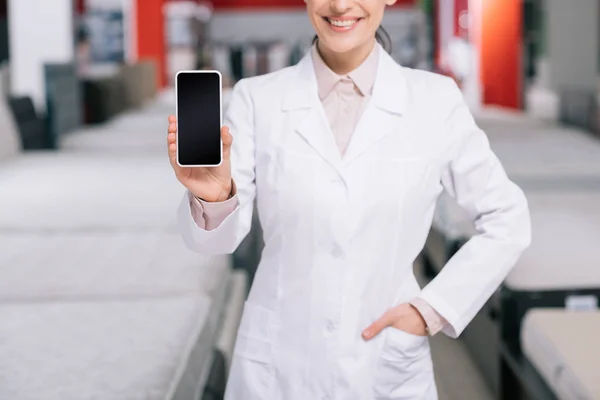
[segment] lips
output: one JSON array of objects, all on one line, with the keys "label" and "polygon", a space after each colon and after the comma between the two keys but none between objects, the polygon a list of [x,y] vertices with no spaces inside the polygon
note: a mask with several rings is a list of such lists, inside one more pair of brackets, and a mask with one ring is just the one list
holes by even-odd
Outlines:
[{"label": "lips", "polygon": [[363,18],[357,17],[322,17],[333,29],[338,31],[343,30],[349,30],[353,28]]},{"label": "lips", "polygon": [[359,18],[349,19],[340,19],[326,18],[327,21],[334,26],[339,27],[349,27],[353,25],[357,22],[358,22]]}]

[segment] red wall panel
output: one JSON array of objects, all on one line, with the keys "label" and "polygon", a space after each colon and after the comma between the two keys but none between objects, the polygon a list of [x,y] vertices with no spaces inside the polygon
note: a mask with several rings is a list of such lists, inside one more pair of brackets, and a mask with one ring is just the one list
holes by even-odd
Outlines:
[{"label": "red wall panel", "polygon": [[74,4],[75,4],[75,9],[76,13],[80,15],[85,13],[86,7],[86,1],[84,0],[76,0]]},{"label": "red wall panel", "polygon": [[521,93],[521,46],[522,4],[521,0],[487,0],[483,3],[482,16],[481,75],[484,91],[484,103],[499,105],[512,108],[522,108]]},{"label": "red wall panel", "polygon": [[[212,0],[215,9],[234,9],[245,8],[243,9],[254,8],[293,9],[301,9],[306,7],[305,3],[301,0]],[[410,6],[415,5],[417,0],[398,0],[396,6]]]},{"label": "red wall panel", "polygon": [[458,37],[465,37],[465,34],[468,34],[468,28],[466,29],[460,26],[460,22],[459,24],[461,14],[469,11],[469,0],[454,0],[454,35]]},{"label": "red wall panel", "polygon": [[153,60],[157,66],[157,83],[159,88],[165,87],[167,81],[166,72],[166,56],[165,33],[165,20],[163,14],[163,5],[166,0],[136,0],[136,19],[137,55],[139,60]]}]

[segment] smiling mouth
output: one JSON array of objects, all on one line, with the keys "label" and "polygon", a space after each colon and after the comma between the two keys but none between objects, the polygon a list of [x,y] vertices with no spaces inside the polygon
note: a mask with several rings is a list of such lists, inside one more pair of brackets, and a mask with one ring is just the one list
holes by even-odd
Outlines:
[{"label": "smiling mouth", "polygon": [[333,18],[323,17],[324,20],[328,22],[331,26],[338,28],[351,28],[363,18],[359,18],[347,19],[349,18],[339,19]]}]

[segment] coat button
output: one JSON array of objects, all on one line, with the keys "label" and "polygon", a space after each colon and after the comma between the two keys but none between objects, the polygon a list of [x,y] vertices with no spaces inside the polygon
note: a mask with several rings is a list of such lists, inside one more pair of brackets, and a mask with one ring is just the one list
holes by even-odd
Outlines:
[{"label": "coat button", "polygon": [[333,332],[334,331],[336,327],[334,322],[333,321],[329,321],[327,325],[327,329],[329,332]]},{"label": "coat button", "polygon": [[340,258],[342,255],[342,251],[339,247],[335,246],[334,246],[331,251],[331,254],[336,258]]}]

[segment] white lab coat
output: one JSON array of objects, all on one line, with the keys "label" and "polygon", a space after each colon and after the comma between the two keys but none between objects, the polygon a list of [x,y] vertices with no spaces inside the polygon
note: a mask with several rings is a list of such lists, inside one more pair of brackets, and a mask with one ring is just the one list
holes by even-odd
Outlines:
[{"label": "white lab coat", "polygon": [[[360,120],[345,156],[341,158],[320,102],[310,53],[298,65],[263,76],[243,80],[235,86],[224,124],[230,127],[234,140],[232,150],[232,171],[241,205],[214,231],[200,230],[191,218],[189,193],[182,200],[178,215],[184,240],[191,249],[207,255],[232,253],[249,232],[255,197],[265,242],[264,251],[244,310],[234,352],[226,394],[226,400],[360,400],[379,399],[426,400],[437,399],[428,339],[388,327],[372,341],[363,341],[361,331],[391,307],[419,295],[450,322],[443,332],[451,337],[457,337],[506,276],[530,241],[530,223],[527,202],[521,190],[507,178],[484,133],[476,126],[458,88],[450,78],[401,67],[380,48],[380,62],[372,97]],[[436,200],[445,188],[475,220],[479,233],[453,257],[438,276],[421,290],[413,274],[413,262],[421,250],[430,228]]]}]

